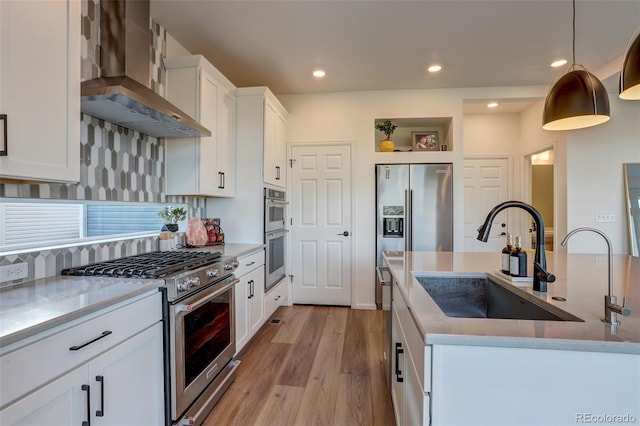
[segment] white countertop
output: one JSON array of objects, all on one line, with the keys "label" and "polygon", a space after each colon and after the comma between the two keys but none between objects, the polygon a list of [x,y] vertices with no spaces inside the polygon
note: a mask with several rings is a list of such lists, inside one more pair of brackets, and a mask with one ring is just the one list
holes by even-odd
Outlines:
[{"label": "white countertop", "polygon": [[[165,284],[163,279],[152,279],[66,276],[55,276],[10,286],[0,289],[0,348],[76,319],[82,316],[159,287]],[[182,250],[220,251],[225,257],[240,257],[264,248],[264,244],[227,244]]]},{"label": "white countertop", "polygon": [[[548,270],[556,275],[557,281],[549,284],[547,293],[533,292],[531,284],[518,283],[518,287],[534,297],[541,299],[584,320],[584,322],[523,320],[447,317],[416,279],[415,275],[459,275],[467,273],[486,273],[496,280],[507,283],[505,279],[497,276],[496,271],[500,266],[500,253],[414,252],[384,252],[384,258],[395,279],[420,331],[424,336],[426,344],[449,344],[520,347],[629,353],[640,354],[640,258],[621,255],[614,255],[614,295],[618,296],[618,303],[622,305],[622,297],[626,295],[628,307],[633,311],[629,317],[617,316],[622,324],[614,327],[601,321],[604,315],[604,297],[608,292],[606,256],[586,254],[557,254],[547,251]],[[552,300],[554,296],[564,297],[566,301]],[[529,275],[531,275],[531,259],[529,259]]]}]

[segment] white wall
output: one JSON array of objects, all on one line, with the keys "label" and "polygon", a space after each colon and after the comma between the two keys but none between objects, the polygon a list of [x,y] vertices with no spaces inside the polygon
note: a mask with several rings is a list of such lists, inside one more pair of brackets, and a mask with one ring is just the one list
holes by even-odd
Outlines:
[{"label": "white wall", "polygon": [[[569,230],[583,226],[595,227],[606,233],[612,241],[614,253],[629,253],[626,210],[623,185],[623,163],[640,162],[640,101],[623,101],[618,99],[617,94],[611,93],[609,97],[611,106],[611,119],[605,124],[591,128],[567,132],[567,225]],[[572,237],[568,244],[568,252],[597,253],[606,253],[606,245],[600,236],[590,233],[581,233]],[[615,214],[615,223],[595,223],[595,214]]]}]

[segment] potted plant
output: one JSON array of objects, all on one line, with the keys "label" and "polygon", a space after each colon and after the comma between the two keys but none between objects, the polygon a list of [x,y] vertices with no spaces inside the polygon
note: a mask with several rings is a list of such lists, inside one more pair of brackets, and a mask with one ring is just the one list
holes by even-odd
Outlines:
[{"label": "potted plant", "polygon": [[395,147],[395,143],[391,140],[391,136],[398,125],[394,125],[390,120],[386,120],[382,123],[376,124],[375,128],[382,132],[386,135],[386,139],[380,142],[380,151],[385,152],[390,152],[394,151]]},{"label": "potted plant", "polygon": [[184,220],[186,218],[187,212],[184,208],[167,206],[163,210],[158,211],[157,215],[164,221],[164,225],[161,231],[168,231],[175,232],[178,230],[178,226],[177,222]]}]

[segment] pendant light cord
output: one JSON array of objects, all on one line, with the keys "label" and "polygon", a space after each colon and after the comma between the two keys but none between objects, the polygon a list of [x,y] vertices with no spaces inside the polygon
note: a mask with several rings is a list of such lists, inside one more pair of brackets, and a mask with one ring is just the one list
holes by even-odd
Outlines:
[{"label": "pendant light cord", "polygon": [[572,35],[572,54],[573,52],[572,62],[574,65],[576,64],[575,59],[575,48],[576,20],[576,0],[573,0],[573,8]]}]

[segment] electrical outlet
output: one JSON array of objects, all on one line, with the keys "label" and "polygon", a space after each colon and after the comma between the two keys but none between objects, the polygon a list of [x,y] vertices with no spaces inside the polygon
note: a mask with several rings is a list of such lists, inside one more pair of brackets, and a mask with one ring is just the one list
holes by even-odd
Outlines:
[{"label": "electrical outlet", "polygon": [[595,258],[595,264],[597,265],[601,265],[608,264],[608,256],[604,255],[596,255]]},{"label": "electrical outlet", "polygon": [[26,278],[28,277],[28,263],[26,262],[19,263],[10,265],[0,266],[0,283],[10,281]]},{"label": "electrical outlet", "polygon": [[615,214],[611,213],[605,214],[600,213],[596,213],[595,216],[595,222],[598,223],[613,223],[616,221]]}]

